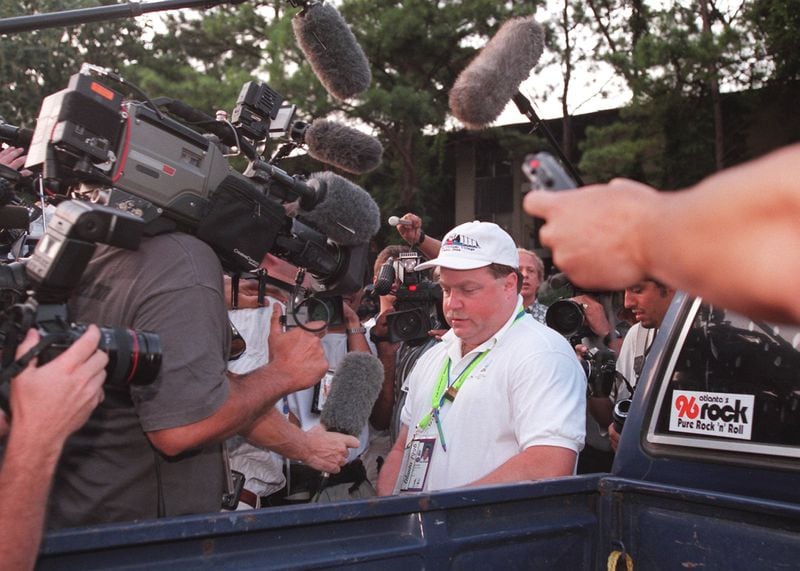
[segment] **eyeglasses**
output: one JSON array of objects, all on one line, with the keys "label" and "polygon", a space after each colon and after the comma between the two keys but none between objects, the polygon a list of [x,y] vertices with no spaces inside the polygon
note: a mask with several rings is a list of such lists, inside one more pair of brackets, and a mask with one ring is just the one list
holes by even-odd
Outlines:
[{"label": "eyeglasses", "polygon": [[229,321],[231,337],[228,361],[234,361],[241,357],[246,352],[246,341],[230,320]]}]

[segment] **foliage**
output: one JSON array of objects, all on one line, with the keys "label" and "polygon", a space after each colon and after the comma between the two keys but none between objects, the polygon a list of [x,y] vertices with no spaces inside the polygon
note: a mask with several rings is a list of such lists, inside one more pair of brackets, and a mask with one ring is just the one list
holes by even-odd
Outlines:
[{"label": "foliage", "polygon": [[[86,62],[110,68],[136,64],[144,55],[144,46],[140,39],[145,30],[133,20],[119,20],[107,22],[60,28],[47,29],[0,36],[0,71],[5,81],[0,108],[0,113],[7,121],[17,125],[32,125],[43,97],[66,87],[69,77],[79,70],[81,63]],[[6,17],[27,15],[37,12],[50,12],[75,9],[98,4],[87,0],[0,0],[0,16]],[[113,0],[105,0],[103,4],[114,4]]]}]

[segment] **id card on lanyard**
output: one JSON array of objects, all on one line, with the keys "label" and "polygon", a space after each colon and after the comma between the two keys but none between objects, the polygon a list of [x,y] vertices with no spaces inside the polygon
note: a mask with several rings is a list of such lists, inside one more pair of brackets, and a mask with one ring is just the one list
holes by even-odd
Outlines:
[{"label": "id card on lanyard", "polygon": [[[429,430],[432,419],[444,453],[448,452],[443,429],[438,413],[446,401],[454,402],[460,388],[482,360],[486,357],[491,349],[487,349],[474,357],[471,361],[451,384],[450,379],[451,358],[447,357],[438,376],[431,399],[431,410],[418,423],[413,437],[406,446],[403,457],[394,493],[423,491],[427,479],[436,445],[437,437]],[[524,316],[525,312],[521,309],[514,318],[514,323]]]}]

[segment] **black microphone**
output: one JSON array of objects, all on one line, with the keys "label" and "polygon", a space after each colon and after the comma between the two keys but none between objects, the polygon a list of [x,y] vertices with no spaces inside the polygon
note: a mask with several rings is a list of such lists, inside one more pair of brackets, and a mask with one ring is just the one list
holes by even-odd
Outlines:
[{"label": "black microphone", "polygon": [[338,365],[331,381],[331,387],[320,416],[320,422],[329,430],[358,437],[366,424],[383,383],[384,372],[382,363],[374,356],[368,353],[351,352],[345,355]]},{"label": "black microphone", "polygon": [[396,278],[396,274],[393,263],[394,259],[390,256],[380,268],[373,287],[373,292],[380,296],[386,295],[390,293],[391,289],[395,282]]},{"label": "black microphone", "polygon": [[375,138],[356,129],[327,120],[316,119],[310,125],[293,129],[293,136],[307,145],[309,155],[315,159],[354,174],[363,174],[371,171],[378,167],[381,163],[383,148],[380,142]]},{"label": "black microphone", "polygon": [[493,122],[502,112],[506,105],[519,91],[520,84],[527,78],[541,56],[544,48],[544,32],[531,16],[512,19],[503,24],[495,35],[458,77],[449,94],[450,112],[470,129],[479,129]]},{"label": "black microphone", "polygon": [[33,131],[30,129],[14,126],[4,122],[0,122],[0,140],[4,141],[15,147],[28,148],[30,145],[33,135]]},{"label": "black microphone", "polygon": [[348,99],[361,93],[369,87],[371,80],[371,72],[367,58],[352,32],[335,7],[329,4],[314,3],[305,8],[292,19],[292,26],[298,43],[316,75],[330,95],[340,100]]},{"label": "black microphone", "polygon": [[331,172],[318,172],[310,175],[307,182],[312,188],[323,184],[326,188],[323,199],[310,210],[301,210],[299,219],[315,227],[333,241],[342,246],[353,246],[366,243],[377,233],[380,227],[380,209],[373,199],[365,190],[346,179]]}]

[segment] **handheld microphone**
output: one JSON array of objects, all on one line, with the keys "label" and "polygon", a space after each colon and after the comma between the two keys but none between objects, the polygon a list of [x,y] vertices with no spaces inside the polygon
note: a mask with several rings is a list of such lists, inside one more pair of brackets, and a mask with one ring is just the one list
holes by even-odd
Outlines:
[{"label": "handheld microphone", "polygon": [[374,294],[381,296],[389,294],[396,279],[396,273],[394,267],[394,260],[390,256],[380,268],[373,287]]},{"label": "handheld microphone", "polygon": [[301,210],[299,217],[302,221],[309,223],[325,234],[330,239],[340,245],[353,246],[368,242],[380,229],[380,209],[373,199],[365,190],[341,176],[326,171],[311,174],[308,179],[308,185],[313,187],[326,186],[325,197],[310,210]]},{"label": "handheld microphone", "polygon": [[390,216],[388,219],[388,224],[395,227],[399,225],[407,226],[411,226],[412,222],[408,220],[403,219],[396,216]]},{"label": "handheld microphone", "polygon": [[371,82],[371,72],[367,58],[352,32],[335,7],[329,4],[315,3],[305,7],[292,20],[292,26],[299,46],[309,62],[314,72],[330,95],[339,100],[349,99],[366,90]]},{"label": "handheld microphone", "polygon": [[384,373],[382,364],[376,357],[368,353],[351,352],[345,355],[338,365],[331,381],[331,389],[321,412],[320,421],[328,430],[358,437],[364,428],[382,386]]},{"label": "handheld microphone", "polygon": [[509,101],[513,99],[518,92],[520,84],[527,78],[541,56],[544,48],[544,32],[531,16],[512,19],[503,24],[495,35],[458,77],[449,94],[449,102],[451,113],[470,129],[479,129],[493,122],[501,113]]},{"label": "handheld microphone", "polygon": [[293,136],[306,143],[309,155],[315,159],[354,174],[362,174],[372,171],[381,164],[383,148],[379,140],[356,129],[327,120],[317,119],[308,125],[292,131],[298,134]]},{"label": "handheld microphone", "polygon": [[[383,383],[383,365],[376,357],[368,353],[353,352],[345,355],[338,365],[331,381],[331,388],[320,415],[320,423],[330,431],[358,437],[366,424]],[[323,479],[312,502],[316,502],[329,482],[329,473],[323,473]]]}]

